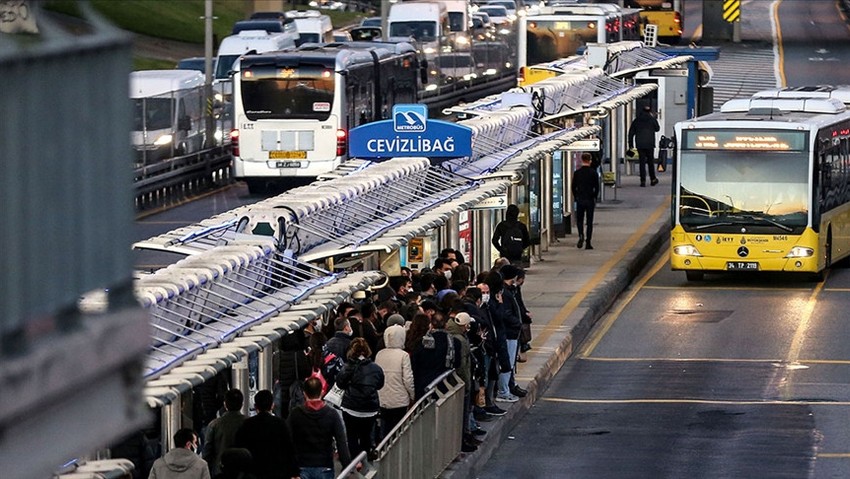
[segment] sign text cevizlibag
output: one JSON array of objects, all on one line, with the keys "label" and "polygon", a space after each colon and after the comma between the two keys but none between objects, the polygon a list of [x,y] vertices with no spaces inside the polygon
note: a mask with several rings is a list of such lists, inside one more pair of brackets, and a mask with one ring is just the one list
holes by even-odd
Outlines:
[{"label": "sign text cevizlibag", "polygon": [[428,120],[427,115],[427,106],[418,104],[394,105],[392,119],[365,124],[351,130],[349,141],[349,157],[361,158],[428,157],[457,158],[471,156],[472,152],[471,141],[472,130],[465,126],[438,120]]}]

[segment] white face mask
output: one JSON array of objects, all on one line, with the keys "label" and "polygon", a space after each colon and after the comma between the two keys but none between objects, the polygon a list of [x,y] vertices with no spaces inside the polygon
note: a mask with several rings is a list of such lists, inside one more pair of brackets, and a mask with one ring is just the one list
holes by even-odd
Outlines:
[{"label": "white face mask", "polygon": [[451,270],[448,270],[444,271],[444,276],[448,279],[450,280],[452,276],[452,272]]},{"label": "white face mask", "polygon": [[486,303],[488,302],[490,298],[490,294],[488,293],[483,293],[482,296],[482,303]]}]

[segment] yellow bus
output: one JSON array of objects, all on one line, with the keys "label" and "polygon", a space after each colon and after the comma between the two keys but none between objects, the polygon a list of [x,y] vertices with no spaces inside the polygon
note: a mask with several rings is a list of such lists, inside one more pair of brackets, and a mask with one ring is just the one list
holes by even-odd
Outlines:
[{"label": "yellow bus", "polygon": [[657,33],[659,41],[671,44],[678,44],[681,40],[683,29],[684,21],[682,13],[682,0],[626,0],[625,4],[630,7],[643,9],[640,13],[641,23],[641,34],[643,34],[643,27],[648,24],[652,24],[657,26]]},{"label": "yellow bus", "polygon": [[807,273],[821,280],[825,268],[850,254],[850,110],[850,87],[817,87],[789,88],[760,92],[750,98],[730,100],[722,106],[720,112],[677,123],[675,127],[677,143],[675,160],[670,260],[672,269],[685,271],[689,281],[701,281],[705,273],[769,271]]}]

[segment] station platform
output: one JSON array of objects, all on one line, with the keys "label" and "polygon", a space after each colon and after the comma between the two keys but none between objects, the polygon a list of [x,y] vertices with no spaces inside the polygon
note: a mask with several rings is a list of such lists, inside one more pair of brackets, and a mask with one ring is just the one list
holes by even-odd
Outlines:
[{"label": "station platform", "polygon": [[507,410],[507,414],[488,422],[479,423],[488,433],[480,438],[483,442],[474,453],[461,454],[439,477],[456,479],[477,477],[477,472],[499,448],[536,400],[542,396],[553,377],[589,332],[593,324],[604,315],[618,297],[665,244],[670,228],[671,168],[658,173],[659,184],[640,188],[638,176],[623,176],[615,194],[606,186],[605,200],[596,205],[592,250],[578,249],[576,245],[578,236],[575,228],[541,255],[541,260],[533,260],[522,289],[524,301],[533,315],[532,334],[532,348],[527,354],[527,362],[517,364],[516,383],[528,390],[527,396],[516,403],[495,403],[501,408]]}]

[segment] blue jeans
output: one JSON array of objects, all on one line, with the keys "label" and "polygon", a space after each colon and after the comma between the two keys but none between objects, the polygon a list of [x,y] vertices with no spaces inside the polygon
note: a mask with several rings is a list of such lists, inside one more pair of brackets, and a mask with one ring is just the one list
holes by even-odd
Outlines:
[{"label": "blue jeans", "polygon": [[334,468],[316,467],[300,467],[300,479],[334,479]]},{"label": "blue jeans", "polygon": [[[498,390],[498,394],[504,396],[510,394],[510,388],[509,384],[512,375],[512,371],[508,372],[502,373],[499,374]],[[518,343],[518,339],[508,339],[507,341],[509,361],[512,367],[515,367],[515,363]]]}]

